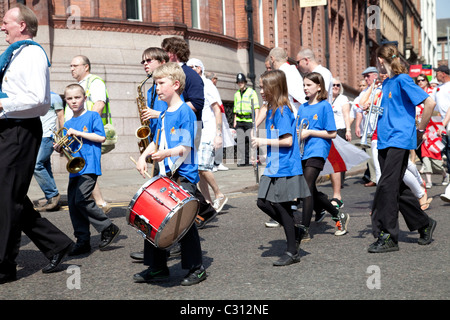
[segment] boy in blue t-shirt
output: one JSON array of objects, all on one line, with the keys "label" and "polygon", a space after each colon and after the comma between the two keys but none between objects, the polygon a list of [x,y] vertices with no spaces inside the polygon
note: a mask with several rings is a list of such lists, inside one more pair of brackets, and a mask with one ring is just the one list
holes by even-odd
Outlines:
[{"label": "boy in blue t-shirt", "polygon": [[[196,134],[196,116],[190,108],[180,97],[185,84],[185,75],[179,64],[169,62],[158,67],[153,73],[153,77],[156,82],[156,91],[160,99],[168,103],[167,111],[161,114],[158,120],[157,129],[161,129],[158,149],[156,147],[155,138],[137,160],[137,170],[145,177],[147,170],[146,158],[151,156],[154,163],[160,163],[160,173],[170,172],[172,179],[178,180],[180,186],[195,196],[200,201],[200,212],[209,206],[195,184],[199,181],[198,167],[194,142]],[[180,241],[182,268],[189,269],[189,273],[182,279],[181,285],[187,286],[196,284],[206,279],[206,270],[203,265],[201,245],[197,228],[194,223]],[[167,266],[167,251],[156,247],[146,241],[144,249],[144,264],[149,266],[149,268],[133,276],[134,282],[151,282],[169,279],[169,270]]]},{"label": "boy in blue t-shirt", "polygon": [[[75,136],[83,143],[80,149],[78,142],[74,141],[69,147],[73,150],[80,150],[72,155],[75,157],[80,157],[84,159],[85,163],[84,167],[78,172],[69,174],[68,197],[68,203],[70,216],[74,230],[74,235],[77,240],[76,244],[69,254],[72,256],[87,253],[91,251],[89,230],[90,224],[101,234],[101,241],[99,245],[100,250],[105,249],[119,234],[120,230],[105,214],[102,209],[97,206],[91,195],[97,181],[97,177],[101,175],[101,145],[105,140],[105,136],[104,127],[100,116],[97,112],[89,111],[84,108],[84,103],[86,98],[84,89],[78,84],[71,84],[65,88],[65,99],[68,105],[73,112],[73,117],[64,124],[67,131],[65,135],[69,137]],[[61,146],[55,145],[55,149],[62,153]]]}]

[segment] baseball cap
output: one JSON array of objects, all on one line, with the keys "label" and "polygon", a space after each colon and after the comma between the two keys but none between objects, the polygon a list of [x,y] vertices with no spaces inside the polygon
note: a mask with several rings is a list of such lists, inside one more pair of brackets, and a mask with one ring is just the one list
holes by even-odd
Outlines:
[{"label": "baseball cap", "polygon": [[450,71],[448,67],[449,66],[443,65],[439,66],[438,68],[434,68],[434,71],[437,71],[435,72],[439,71],[443,72],[447,74],[450,74]]},{"label": "baseball cap", "polygon": [[202,70],[204,74],[205,71],[204,66],[201,60],[200,60],[196,58],[190,58],[186,64],[190,67],[200,67]]},{"label": "baseball cap", "polygon": [[369,73],[377,73],[377,74],[379,73],[376,67],[370,66],[372,67],[369,67],[362,72],[362,75]]}]

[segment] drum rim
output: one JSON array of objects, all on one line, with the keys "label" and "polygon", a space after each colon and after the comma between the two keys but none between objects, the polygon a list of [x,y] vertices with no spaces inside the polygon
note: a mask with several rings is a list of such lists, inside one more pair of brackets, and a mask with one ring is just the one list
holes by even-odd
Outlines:
[{"label": "drum rim", "polygon": [[[185,234],[192,226],[198,213],[199,209],[199,200],[195,197],[191,195],[190,197],[186,198],[176,205],[164,219],[161,223],[155,235],[155,244],[154,244],[157,248],[164,249],[168,249],[181,239]],[[197,204],[197,209],[194,215],[192,220],[189,224],[189,225],[184,231],[179,234],[172,244],[166,247],[163,247],[159,246],[159,241],[161,234],[161,233],[164,229],[164,228],[173,216],[179,209],[179,208],[183,206],[190,201],[196,201],[198,205]]]},{"label": "drum rim", "polygon": [[129,217],[130,219],[130,214],[133,207],[137,200],[145,189],[156,180],[160,177],[163,177],[160,175],[156,175],[144,183],[135,194],[132,198],[128,206],[128,211],[126,216],[126,220],[128,224],[130,224]]}]

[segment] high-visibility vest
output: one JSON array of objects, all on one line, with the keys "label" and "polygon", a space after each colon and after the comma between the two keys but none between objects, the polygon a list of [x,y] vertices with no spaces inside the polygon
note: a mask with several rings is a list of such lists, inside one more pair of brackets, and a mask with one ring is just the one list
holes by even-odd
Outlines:
[{"label": "high-visibility vest", "polygon": [[[104,83],[105,83],[103,79],[96,75],[90,74],[87,80],[85,92],[86,96],[86,104],[87,110],[92,111],[95,101],[92,101],[91,98],[90,86],[94,80],[100,80]],[[110,109],[108,92],[105,84],[105,88],[106,98],[105,107],[103,108],[101,116],[103,124],[112,123],[111,113]]]},{"label": "high-visibility vest", "polygon": [[252,98],[253,100],[253,105],[255,109],[260,109],[259,104],[258,97],[256,91],[249,87],[244,90],[242,95],[240,90],[237,91],[234,96],[234,106],[233,111],[236,115],[236,121],[247,122],[252,122]]}]

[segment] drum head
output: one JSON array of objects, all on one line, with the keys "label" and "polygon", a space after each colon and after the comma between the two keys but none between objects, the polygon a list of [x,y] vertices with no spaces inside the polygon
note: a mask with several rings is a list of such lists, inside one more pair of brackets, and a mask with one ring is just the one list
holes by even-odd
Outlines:
[{"label": "drum head", "polygon": [[159,248],[164,249],[168,248],[181,239],[193,224],[197,215],[199,204],[198,199],[192,197],[187,199],[181,204],[174,208],[171,214],[167,216],[165,220],[162,224],[155,238],[155,245]]}]

